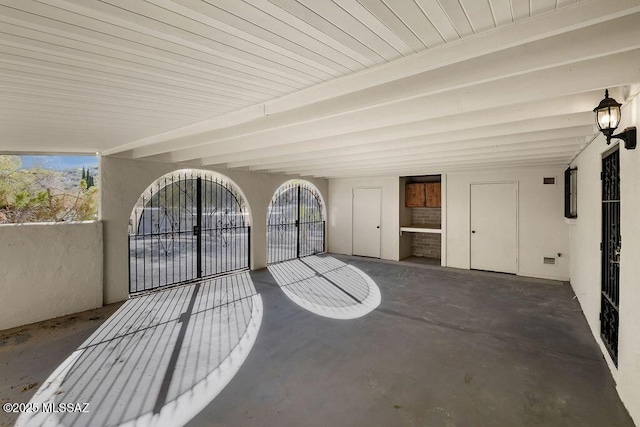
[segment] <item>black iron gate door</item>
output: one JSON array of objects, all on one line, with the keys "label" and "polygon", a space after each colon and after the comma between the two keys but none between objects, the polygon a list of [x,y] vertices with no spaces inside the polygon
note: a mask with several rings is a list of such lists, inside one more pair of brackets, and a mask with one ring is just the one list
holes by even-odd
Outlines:
[{"label": "black iron gate door", "polygon": [[601,330],[601,336],[606,347],[617,367],[619,316],[619,289],[620,273],[619,268],[621,244],[620,221],[620,180],[619,169],[620,165],[619,150],[616,150],[602,159],[602,241],[601,245],[602,253],[602,288],[600,320]]},{"label": "black iron gate door", "polygon": [[135,293],[172,285],[190,282],[202,278],[248,268],[250,248],[250,228],[246,220],[246,209],[242,197],[231,185],[220,178],[189,171],[180,171],[168,175],[158,180],[141,196],[132,213],[129,226],[129,252],[130,292]]},{"label": "black iron gate door", "polygon": [[302,182],[293,182],[282,186],[276,192],[269,207],[267,227],[268,253],[268,263],[274,263],[293,259],[324,252],[325,248],[325,222],[324,218],[322,200],[316,189]]}]

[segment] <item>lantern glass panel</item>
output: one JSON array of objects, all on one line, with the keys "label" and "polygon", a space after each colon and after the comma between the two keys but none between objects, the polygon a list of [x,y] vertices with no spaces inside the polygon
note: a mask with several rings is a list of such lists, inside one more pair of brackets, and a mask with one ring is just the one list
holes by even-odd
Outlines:
[{"label": "lantern glass panel", "polygon": [[613,106],[611,107],[604,108],[597,111],[597,124],[601,130],[615,129],[618,125],[620,120],[620,108]]}]

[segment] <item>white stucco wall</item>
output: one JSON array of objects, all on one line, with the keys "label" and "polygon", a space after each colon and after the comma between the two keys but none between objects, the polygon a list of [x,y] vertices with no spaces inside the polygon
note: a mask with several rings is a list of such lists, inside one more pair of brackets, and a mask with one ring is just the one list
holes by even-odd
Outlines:
[{"label": "white stucco wall", "polygon": [[[175,170],[189,168],[189,166],[157,162],[132,160],[114,157],[102,157],[101,162],[101,217],[104,227],[104,303],[111,303],[126,300],[129,294],[128,259],[128,223],[133,207],[144,190],[159,177]],[[195,169],[211,170],[225,176],[235,183],[246,197],[251,215],[251,269],[266,268],[267,253],[266,226],[268,207],[274,193],[281,184],[297,177],[286,175],[249,172],[222,168],[198,167],[194,166]],[[307,179],[318,188],[326,203],[327,199],[327,181],[320,179]]]},{"label": "white stucco wall", "polygon": [[78,312],[102,306],[103,300],[102,280],[103,268],[102,226],[99,221],[84,223],[44,223],[13,225],[0,225],[0,330],[6,329]]},{"label": "white stucco wall", "polygon": [[353,190],[357,188],[380,188],[382,192],[381,231],[381,259],[399,260],[399,234],[400,216],[399,179],[398,176],[380,177],[345,179],[329,179],[328,240],[328,252],[343,254],[352,254],[353,225],[352,206]]},{"label": "white stucco wall", "polygon": [[[606,145],[605,138],[601,134],[576,160],[572,166],[578,166],[578,217],[570,228],[571,262],[571,282],[592,332],[600,346],[612,372],[620,396],[636,424],[640,424],[640,264],[640,225],[638,221],[640,209],[640,149],[632,150],[620,149],[621,207],[621,228],[622,242],[620,264],[619,346],[618,367],[614,365],[601,341],[599,320],[601,291],[601,182],[600,178],[602,154],[612,147]],[[624,108],[620,128],[640,125],[640,104],[637,98]],[[614,145],[620,140],[613,140]]]},{"label": "white stucco wall", "polygon": [[[471,183],[518,182],[518,265],[517,274],[525,276],[565,280],[569,279],[569,226],[564,221],[564,195],[563,178],[564,168],[532,168],[532,169],[454,173],[447,174],[446,197],[446,231],[446,265],[450,267],[470,269],[470,187]],[[561,254],[555,265],[543,264],[543,257],[557,257],[557,253]],[[556,177],[556,185],[543,185],[543,177]]]}]

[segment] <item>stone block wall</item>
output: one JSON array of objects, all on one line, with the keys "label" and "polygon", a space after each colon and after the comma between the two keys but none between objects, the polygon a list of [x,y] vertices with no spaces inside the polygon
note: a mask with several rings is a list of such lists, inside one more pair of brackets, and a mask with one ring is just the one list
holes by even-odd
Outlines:
[{"label": "stone block wall", "polygon": [[[419,233],[412,233],[411,251],[413,256],[433,258],[441,258],[441,234]],[[441,226],[441,208],[412,208],[411,213],[412,218],[411,225],[424,225]]]}]

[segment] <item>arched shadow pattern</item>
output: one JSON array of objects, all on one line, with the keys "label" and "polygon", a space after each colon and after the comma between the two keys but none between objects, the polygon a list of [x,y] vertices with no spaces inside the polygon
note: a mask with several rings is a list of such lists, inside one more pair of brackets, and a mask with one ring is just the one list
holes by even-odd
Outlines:
[{"label": "arched shadow pattern", "polygon": [[375,309],[381,303],[381,294],[376,284],[370,277],[360,270],[329,256],[309,256],[303,258],[270,265],[268,269],[285,294],[295,303],[309,311],[324,317],[339,319],[352,319],[364,316]]},{"label": "arched shadow pattern", "polygon": [[129,300],[53,373],[32,399],[33,404],[89,402],[88,413],[23,413],[15,425],[102,426],[134,425],[139,426],[182,426],[204,408],[228,384],[245,360],[254,344],[262,321],[262,299],[257,293],[248,273],[241,273],[144,295]]}]

